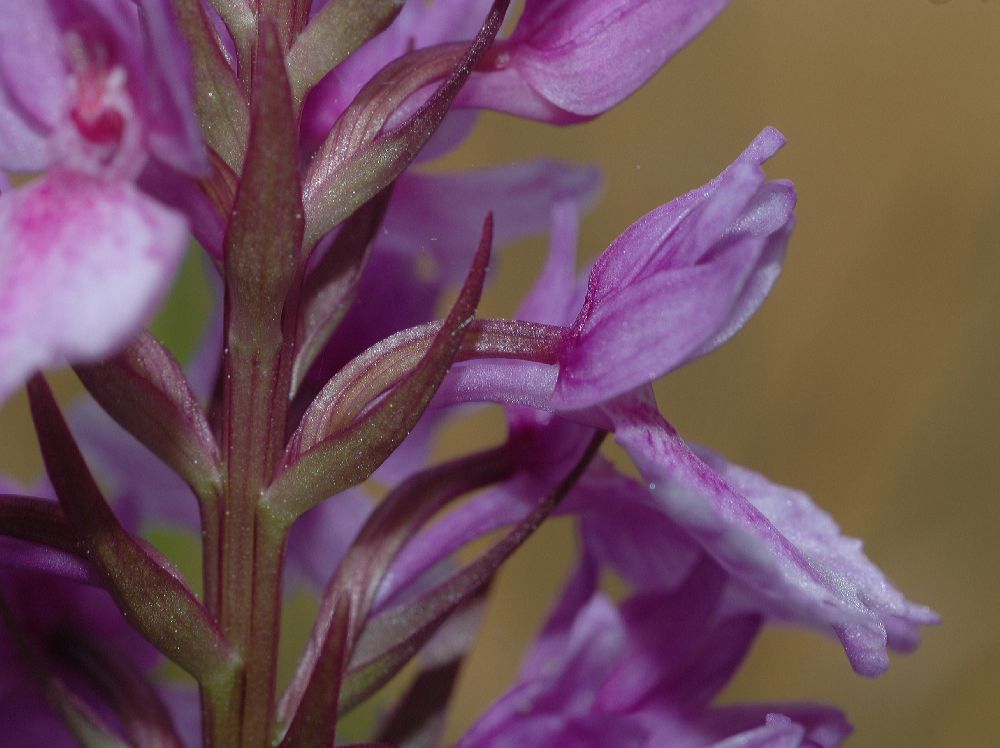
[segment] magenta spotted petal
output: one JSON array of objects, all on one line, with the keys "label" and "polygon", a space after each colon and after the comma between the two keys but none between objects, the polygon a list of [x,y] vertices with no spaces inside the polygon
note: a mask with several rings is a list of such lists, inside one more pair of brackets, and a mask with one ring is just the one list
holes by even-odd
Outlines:
[{"label": "magenta spotted petal", "polygon": [[126,342],[155,309],[167,289],[186,246],[186,226],[181,216],[149,199],[130,184],[71,172],[55,172],[25,187],[0,196],[0,289],[0,400],[5,399],[35,371],[70,361],[92,361],[107,355]]},{"label": "magenta spotted petal", "polygon": [[194,113],[188,55],[167,0],[41,0],[34,2],[0,0],[0,169],[18,172],[49,171],[42,179],[18,189],[0,186],[0,402],[37,370],[65,363],[86,362],[104,357],[126,342],[151,316],[163,296],[187,244],[186,221],[133,186],[148,163],[189,175],[201,174],[207,163]]}]

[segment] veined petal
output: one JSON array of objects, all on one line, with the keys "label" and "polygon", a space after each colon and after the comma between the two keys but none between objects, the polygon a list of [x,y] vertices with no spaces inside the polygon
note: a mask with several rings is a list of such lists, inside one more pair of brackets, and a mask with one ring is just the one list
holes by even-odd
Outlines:
[{"label": "veined petal", "polygon": [[584,120],[607,111],[632,94],[703,29],[723,8],[726,0],[529,0],[511,39],[490,57],[491,69],[472,80],[459,99],[459,106],[480,106],[540,120],[562,123]]},{"label": "veined petal", "polygon": [[102,358],[127,341],[152,314],[167,289],[186,247],[186,227],[182,217],[144,196],[130,184],[60,170],[25,187],[0,196],[0,286],[0,402],[37,370],[66,362],[86,362]]},{"label": "veined petal", "polygon": [[553,405],[560,409],[577,409],[597,404],[650,381],[717,347],[735,333],[762,303],[778,275],[794,219],[795,192],[789,182],[766,182],[760,166],[784,141],[775,129],[764,130],[744,153],[715,180],[647,214],[624,232],[599,258],[590,273],[586,297],[563,355]]},{"label": "veined petal", "polygon": [[631,397],[605,406],[616,427],[616,438],[638,466],[656,500],[668,516],[747,589],[748,605],[779,618],[813,625],[837,634],[856,672],[873,677],[887,669],[887,628],[891,627],[900,639],[911,639],[919,625],[935,624],[939,618],[930,609],[909,603],[861,552],[860,541],[842,536],[834,521],[803,494],[770,483],[760,476],[730,465],[711,452],[699,459],[655,409],[654,404]]}]

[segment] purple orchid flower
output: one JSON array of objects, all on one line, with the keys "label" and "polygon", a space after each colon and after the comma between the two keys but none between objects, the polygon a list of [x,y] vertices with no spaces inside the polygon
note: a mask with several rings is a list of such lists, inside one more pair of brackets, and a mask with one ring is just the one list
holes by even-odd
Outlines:
[{"label": "purple orchid flower", "polygon": [[687,0],[529,0],[511,37],[495,47],[481,75],[474,77],[459,100],[459,105],[484,107],[538,120],[565,124],[586,120],[607,111],[628,97],[698,34],[725,7],[725,0],[698,2]]},{"label": "purple orchid flower", "polygon": [[[618,570],[647,589],[665,586],[705,551],[732,574],[749,609],[837,634],[856,672],[872,677],[888,667],[886,646],[909,651],[918,641],[917,627],[939,622],[936,613],[907,601],[863,555],[858,541],[841,536],[838,526],[805,495],[776,485],[705,450],[694,452],[659,414],[644,384],[726,341],[760,306],[776,278],[793,221],[794,192],[787,182],[766,182],[759,165],[784,142],[779,133],[766,129],[732,165],[710,183],[648,214],[621,235],[595,263],[585,285],[574,280],[575,212],[570,201],[556,212],[551,260],[519,313],[522,318],[562,325],[582,308],[567,331],[557,366],[507,362],[475,362],[456,368],[438,394],[439,403],[491,400],[507,404],[513,443],[518,445],[522,470],[509,483],[467,505],[404,551],[389,584],[412,581],[443,557],[478,536],[517,521],[527,509],[516,497],[541,494],[566,471],[594,425],[613,430],[650,487],[605,484],[603,498],[575,500],[588,493],[586,477],[563,506],[563,511],[578,511],[595,533],[586,541],[619,558]],[[627,538],[648,533],[673,540],[670,552],[657,554],[651,537],[648,551],[631,550]],[[524,405],[557,414],[536,416]]]},{"label": "purple orchid flower", "polygon": [[147,163],[157,162],[188,175],[202,172],[205,162],[197,123],[193,117],[185,47],[163,0],[143,0],[140,7],[128,0],[18,2],[5,0],[0,6],[0,169],[21,173],[46,172],[40,179],[0,194],[0,277],[4,278],[0,295],[0,401],[4,399],[35,370],[68,361],[95,361],[120,347],[155,310],[188,243],[184,218],[137,189],[133,183]]},{"label": "purple orchid flower", "polygon": [[0,690],[5,712],[5,740],[15,745],[74,746],[94,726],[142,745],[180,746],[170,715],[150,679],[153,668],[162,661],[162,655],[130,627],[105,591],[44,575],[1,572],[0,581]]},{"label": "purple orchid flower", "polygon": [[[794,221],[792,184],[767,180],[761,167],[784,141],[768,128],[716,179],[644,216],[617,239],[582,279],[575,275],[577,220],[598,189],[594,170],[541,161],[457,175],[415,174],[411,166],[455,147],[483,107],[559,124],[589,120],[626,98],[720,12],[723,0],[528,0],[510,32],[503,31],[509,0],[428,3],[393,0],[282,1],[48,0],[26,6],[0,0],[0,165],[0,210],[0,401],[24,380],[48,479],[34,491],[0,485],[0,659],[0,687],[23,711],[24,741],[79,739],[86,744],[295,746],[338,744],[338,716],[366,700],[417,657],[416,679],[376,730],[378,745],[438,744],[445,711],[493,575],[552,513],[579,520],[581,565],[525,662],[519,680],[462,739],[461,746],[835,746],[850,730],[838,711],[815,705],[712,705],[762,626],[777,619],[837,634],[857,672],[875,676],[887,665],[886,647],[911,648],[934,613],[907,601],[811,500],[684,442],[655,408],[649,383],[727,341],[761,305],[777,275]],[[191,226],[220,277],[220,304],[198,356],[187,370],[141,323],[158,300]],[[477,318],[492,249],[552,224],[550,260],[515,320]],[[432,440],[453,405],[496,402],[505,406],[510,436],[495,447],[431,466]],[[289,685],[279,694],[277,671],[284,588],[303,579],[323,589],[313,629]],[[160,521],[197,527],[203,550],[199,592],[141,534]],[[68,360],[93,400],[76,411],[71,429],[39,369]],[[159,651],[194,678],[200,693],[152,686],[147,673]],[[624,477],[597,453],[609,431],[632,458],[644,482]],[[596,590],[602,566],[631,583],[631,596],[618,606]],[[135,647],[117,632],[126,621],[148,642]],[[454,553],[472,541],[484,541],[465,564]],[[436,311],[453,285],[459,291],[442,320]],[[387,490],[372,501],[369,478]]]},{"label": "purple orchid flower", "polygon": [[584,305],[572,327],[570,339],[560,358],[560,374],[552,404],[559,409],[579,408],[605,400],[654,379],[711,350],[732,336],[763,302],[778,275],[793,223],[794,190],[790,182],[766,181],[760,166],[785,142],[778,130],[766,129],[739,158],[712,182],[651,212],[630,227],[601,256],[590,272]]},{"label": "purple orchid flower", "polygon": [[737,669],[760,627],[760,618],[753,615],[727,616],[718,610],[726,576],[711,562],[697,566],[676,591],[636,594],[617,607],[597,589],[597,567],[586,557],[523,664],[521,674],[514,686],[485,712],[459,743],[460,748],[515,746],[552,746],[635,748],[661,746],[820,746],[828,748],[842,744],[851,728],[837,710],[817,705],[743,705],[718,708],[709,704]]}]

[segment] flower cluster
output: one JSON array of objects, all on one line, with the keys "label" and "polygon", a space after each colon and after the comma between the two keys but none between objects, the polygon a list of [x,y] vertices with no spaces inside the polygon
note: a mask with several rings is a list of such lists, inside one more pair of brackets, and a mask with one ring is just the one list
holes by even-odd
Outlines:
[{"label": "flower cluster", "polygon": [[[378,745],[438,746],[459,668],[471,648],[492,575],[555,512],[574,518],[581,539],[574,571],[511,688],[458,741],[458,746],[836,746],[851,730],[837,709],[813,704],[713,705],[763,627],[780,620],[836,636],[856,673],[875,677],[888,667],[887,648],[910,649],[936,614],[905,599],[811,499],[685,441],[657,409],[650,382],[723,344],[758,309],[776,281],[794,222],[795,188],[762,171],[784,137],[767,127],[716,178],[638,219],[579,277],[576,271],[578,221],[599,190],[593,169],[543,160],[459,174],[419,171],[418,164],[458,146],[484,108],[564,126],[598,116],[628,97],[723,10],[723,0],[527,0],[514,21],[506,0],[41,0],[0,2],[0,401],[26,384],[47,478],[32,488],[0,483],[0,682],[8,741],[18,745],[333,746],[339,718],[411,665],[415,680],[371,730]],[[193,235],[219,281],[219,314],[205,321],[202,347],[185,367],[144,326],[159,304]],[[494,246],[550,230],[550,259],[513,320],[476,315]],[[430,465],[431,444],[440,425],[464,403],[496,403],[507,414],[507,437],[490,449]],[[284,588],[291,583],[315,587],[320,609],[289,686],[279,694],[276,675]],[[141,534],[153,522],[188,528],[201,538],[203,578],[194,588]],[[69,363],[91,397],[65,418],[40,371]],[[598,450],[610,434],[631,458],[643,481],[621,474]],[[156,675],[164,657],[191,675],[199,691]],[[616,602],[598,584],[602,570],[614,570],[630,591]],[[456,283],[460,291],[443,319],[435,312]],[[365,487],[372,476],[390,490],[378,500]]]}]

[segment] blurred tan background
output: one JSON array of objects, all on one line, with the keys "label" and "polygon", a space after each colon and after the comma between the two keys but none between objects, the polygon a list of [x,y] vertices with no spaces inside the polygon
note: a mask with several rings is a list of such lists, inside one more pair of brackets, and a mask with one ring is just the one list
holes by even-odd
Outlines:
[{"label": "blurred tan background", "polygon": [[[1000,524],[1000,398],[996,390],[1000,370],[1000,59],[1000,1],[745,0],[734,5],[639,94],[595,123],[562,130],[490,116],[449,164],[483,166],[541,154],[601,163],[607,174],[606,196],[583,225],[582,253],[591,259],[637,216],[718,174],[766,124],[782,129],[790,143],[768,166],[769,175],[794,179],[799,191],[799,222],[782,278],[760,314],[726,347],[659,384],[662,409],[683,433],[782,483],[802,488],[833,514],[848,534],[864,538],[868,554],[910,598],[937,608],[945,621],[913,656],[896,657],[888,674],[873,682],[854,676],[836,642],[784,629],[766,634],[726,696],[730,700],[824,700],[842,707],[858,729],[852,746],[997,746],[994,714],[1000,689],[1000,561],[996,545]],[[557,522],[529,542],[500,579],[479,649],[464,676],[452,733],[469,723],[515,674],[521,649],[542,619],[570,561],[571,529]],[[541,263],[543,242],[530,242],[505,254],[483,311],[509,314]],[[20,398],[0,413],[0,467],[26,479],[39,466],[29,431],[12,426],[26,415]],[[492,443],[500,423],[494,414],[452,430],[451,443]]]}]

